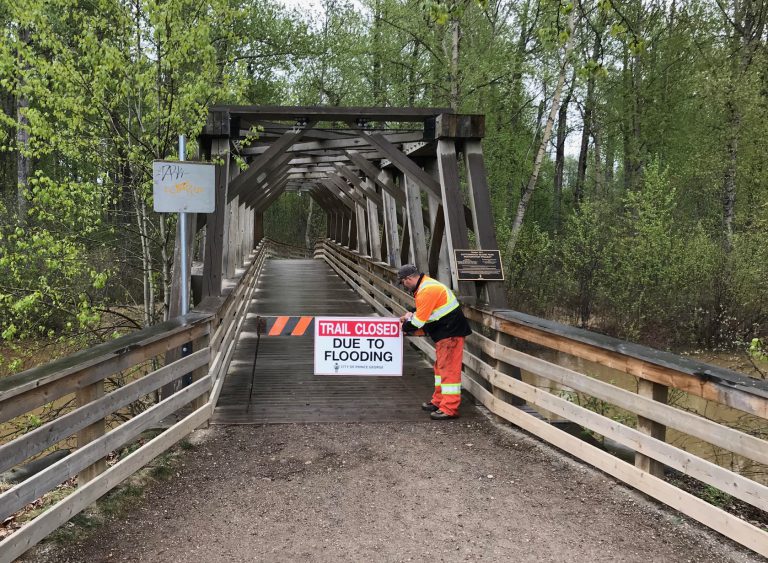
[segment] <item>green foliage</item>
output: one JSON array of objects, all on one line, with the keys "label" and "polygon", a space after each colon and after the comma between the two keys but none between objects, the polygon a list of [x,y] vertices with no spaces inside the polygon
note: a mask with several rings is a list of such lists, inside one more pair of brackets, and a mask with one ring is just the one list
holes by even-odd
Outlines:
[{"label": "green foliage", "polygon": [[420,0],[421,8],[439,25],[445,25],[450,19],[461,19],[468,6],[474,3],[481,9],[486,9],[489,3],[488,0],[458,0]]},{"label": "green foliage", "polygon": [[732,501],[732,496],[710,485],[705,484],[702,489],[700,495],[703,500],[713,505],[721,508],[727,505]]},{"label": "green foliage", "polygon": [[575,312],[580,324],[585,325],[589,321],[599,286],[600,276],[604,269],[605,249],[609,243],[606,226],[609,216],[599,205],[591,202],[585,202],[575,213],[569,216],[559,246],[561,286],[564,290],[561,294],[569,309]]},{"label": "green foliage", "polygon": [[[308,193],[296,192],[289,192],[284,194],[274,202],[266,212],[264,218],[265,232],[271,238],[280,242],[300,247],[306,247],[305,237],[309,231],[310,245],[319,238],[325,237],[325,214],[319,206],[312,201]],[[310,219],[310,204],[313,208],[312,215]]]},{"label": "green foliage", "polygon": [[[106,279],[108,273],[86,270],[87,251],[77,236],[51,231],[44,227],[13,227],[5,225],[0,227],[2,242],[0,249],[0,267],[5,273],[0,282],[0,317],[2,321],[2,337],[7,340],[29,336],[51,337],[57,332],[91,327],[98,323],[99,317],[93,306],[93,296]],[[72,324],[76,319],[77,327]]]},{"label": "green foliage", "polygon": [[700,260],[699,245],[705,245],[706,241],[689,232],[678,230],[675,218],[676,194],[669,182],[667,172],[655,160],[646,169],[642,190],[627,193],[622,202],[624,210],[620,221],[612,229],[610,244],[605,249],[607,267],[603,279],[604,297],[608,308],[614,311],[617,331],[623,337],[634,339],[651,331],[661,334],[668,334],[669,328],[695,306],[696,301],[692,299],[703,280],[697,268],[698,260],[693,262],[689,259],[692,251]]},{"label": "green foliage", "polygon": [[[551,301],[551,296],[558,291],[557,281],[553,280],[549,274],[552,245],[552,240],[549,234],[540,229],[536,224],[532,224],[524,228],[512,256],[506,253],[502,256],[503,262],[506,266],[510,303],[513,307],[543,314],[552,312]],[[500,239],[505,240],[509,236],[505,229],[501,229]]]},{"label": "green foliage", "polygon": [[748,351],[750,355],[757,360],[764,360],[768,359],[768,348],[760,338],[753,338],[750,342],[748,346]]}]

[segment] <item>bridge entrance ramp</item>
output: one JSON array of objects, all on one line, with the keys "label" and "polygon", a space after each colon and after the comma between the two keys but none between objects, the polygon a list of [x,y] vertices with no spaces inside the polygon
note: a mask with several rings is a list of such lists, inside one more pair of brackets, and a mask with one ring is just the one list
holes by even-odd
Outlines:
[{"label": "bridge entrance ramp", "polygon": [[[432,395],[433,381],[432,365],[405,342],[403,373],[402,377],[344,376],[313,376],[313,330],[302,336],[257,337],[257,316],[377,316],[376,312],[351,289],[324,261],[309,259],[271,259],[265,264],[211,423],[216,424],[233,424],[431,421],[419,405]],[[467,417],[474,409],[465,404],[462,408],[462,415]]]}]

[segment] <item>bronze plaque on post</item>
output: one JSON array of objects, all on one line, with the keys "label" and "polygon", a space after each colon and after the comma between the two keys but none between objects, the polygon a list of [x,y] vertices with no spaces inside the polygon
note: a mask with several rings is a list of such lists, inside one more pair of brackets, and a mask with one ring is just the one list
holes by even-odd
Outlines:
[{"label": "bronze plaque on post", "polygon": [[500,254],[500,250],[454,250],[457,267],[457,275],[459,281],[503,281],[504,279]]}]

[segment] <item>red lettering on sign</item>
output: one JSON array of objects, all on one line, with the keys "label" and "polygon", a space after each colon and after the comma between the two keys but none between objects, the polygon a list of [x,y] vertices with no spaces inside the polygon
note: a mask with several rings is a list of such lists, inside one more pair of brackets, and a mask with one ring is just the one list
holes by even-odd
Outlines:
[{"label": "red lettering on sign", "polygon": [[325,336],[349,336],[358,337],[365,336],[388,337],[398,337],[400,333],[400,325],[398,321],[384,320],[380,322],[347,320],[325,320],[318,323],[318,335],[322,337]]}]

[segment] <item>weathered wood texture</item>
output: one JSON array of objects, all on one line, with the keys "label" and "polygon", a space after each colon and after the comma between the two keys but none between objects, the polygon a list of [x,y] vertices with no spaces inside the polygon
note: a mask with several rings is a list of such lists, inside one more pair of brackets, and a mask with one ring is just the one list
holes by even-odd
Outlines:
[{"label": "weathered wood texture", "polygon": [[[491,311],[465,306],[465,312],[471,320],[490,329],[496,336],[490,339],[477,332],[469,337],[464,355],[463,385],[493,413],[519,426],[761,554],[768,555],[768,533],[693,496],[654,476],[654,464],[665,465],[719,489],[762,510],[768,509],[768,487],[665,442],[660,429],[667,427],[675,429],[762,464],[768,463],[768,441],[665,404],[661,388],[637,394],[515,350],[507,345],[512,336],[550,347],[633,374],[648,384],[680,388],[741,409],[765,419],[768,402],[768,384],[739,374],[662,352],[510,311]],[[389,287],[396,269],[380,264],[373,264],[353,252],[329,243],[323,243],[321,254],[345,279],[352,280],[359,294],[380,311],[399,313],[408,302],[406,295]],[[521,369],[547,380],[563,385],[636,414],[643,421],[636,429],[574,404],[543,388],[533,386],[520,380],[515,372]],[[525,412],[531,405],[576,423],[636,451],[643,461],[637,468],[572,436]],[[413,343],[429,357],[434,359],[434,348],[427,339],[415,339]],[[526,410],[510,404],[513,399],[527,401]]]},{"label": "weathered wood texture", "polygon": [[416,183],[406,175],[400,178],[405,185],[406,193],[406,205],[410,239],[413,262],[421,272],[427,272],[429,267],[427,249],[420,189]]},{"label": "weathered wood texture", "polygon": [[202,297],[216,297],[221,295],[222,282],[224,270],[224,259],[223,255],[226,214],[228,171],[229,154],[225,153],[225,164],[215,164],[215,212],[207,214],[206,229],[206,241],[203,272]]},{"label": "weathered wood texture", "polygon": [[[464,207],[461,192],[457,158],[454,142],[441,140],[438,144],[438,153],[437,158],[440,181],[442,188],[442,202],[445,221],[445,232],[448,245],[450,250],[469,248],[467,224],[463,211]],[[474,284],[468,282],[458,281],[455,255],[451,252],[449,256],[453,281],[453,287],[461,298],[466,302],[474,304],[475,298]]]},{"label": "weathered wood texture", "polygon": [[490,315],[478,310],[469,310],[468,315],[475,321],[507,334],[619,370],[643,379],[678,389],[735,408],[762,418],[768,418],[768,382],[755,379],[734,371],[702,363],[666,352],[513,311],[499,310]]},{"label": "weathered wood texture", "polygon": [[270,120],[293,119],[312,119],[328,121],[338,121],[361,118],[372,121],[396,121],[405,122],[412,121],[421,122],[427,118],[450,112],[450,109],[442,108],[402,108],[380,107],[343,107],[321,106],[239,106],[224,105],[211,107],[210,111],[216,113],[226,112],[232,116],[236,116],[242,119],[253,117]]},{"label": "weathered wood texture", "polygon": [[[467,180],[476,238],[477,248],[494,250],[498,249],[491,206],[487,177],[481,145],[479,141],[467,141],[464,148],[465,162],[467,173]],[[492,308],[502,308],[508,306],[503,282],[497,281],[476,282],[486,294],[485,300]]]}]

